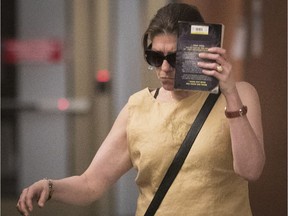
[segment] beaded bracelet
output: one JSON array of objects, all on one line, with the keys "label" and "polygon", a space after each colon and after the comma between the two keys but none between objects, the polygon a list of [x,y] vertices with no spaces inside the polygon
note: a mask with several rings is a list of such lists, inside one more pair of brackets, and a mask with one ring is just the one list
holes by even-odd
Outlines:
[{"label": "beaded bracelet", "polygon": [[51,179],[44,178],[44,180],[48,181],[48,184],[49,192],[47,201],[51,199],[54,191],[54,187],[53,183]]}]

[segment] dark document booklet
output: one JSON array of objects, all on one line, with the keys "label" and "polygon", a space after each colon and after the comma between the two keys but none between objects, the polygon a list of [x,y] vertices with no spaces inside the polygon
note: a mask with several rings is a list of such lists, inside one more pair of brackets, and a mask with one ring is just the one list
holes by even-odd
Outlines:
[{"label": "dark document booklet", "polygon": [[211,76],[204,75],[202,72],[202,69],[197,66],[197,61],[204,61],[197,56],[201,52],[207,52],[208,48],[213,47],[222,47],[223,42],[224,28],[223,24],[200,23],[186,22],[180,21],[178,24],[179,29],[177,45],[176,64],[175,89],[193,90],[200,91],[209,91],[213,93],[218,93],[219,89],[218,83],[219,83],[217,79]]}]

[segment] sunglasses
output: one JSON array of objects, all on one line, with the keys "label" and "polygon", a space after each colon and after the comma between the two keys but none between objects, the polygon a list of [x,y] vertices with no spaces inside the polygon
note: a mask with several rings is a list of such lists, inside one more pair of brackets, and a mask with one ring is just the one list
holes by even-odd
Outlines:
[{"label": "sunglasses", "polygon": [[176,52],[174,53],[169,54],[165,56],[160,52],[158,52],[151,50],[145,50],[145,58],[148,64],[155,67],[160,67],[163,63],[164,60],[167,60],[170,65],[175,68],[176,62]]}]

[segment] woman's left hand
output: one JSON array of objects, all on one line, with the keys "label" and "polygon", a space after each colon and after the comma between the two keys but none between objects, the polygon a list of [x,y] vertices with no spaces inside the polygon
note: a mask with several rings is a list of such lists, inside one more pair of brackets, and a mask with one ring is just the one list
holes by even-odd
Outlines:
[{"label": "woman's left hand", "polygon": [[219,80],[219,84],[221,91],[224,95],[227,94],[232,91],[236,89],[236,83],[232,75],[232,66],[228,60],[227,61],[226,51],[225,49],[218,47],[213,47],[208,49],[208,52],[204,53],[204,52],[199,54],[199,57],[206,60],[211,60],[214,62],[198,62],[198,66],[202,68],[203,70],[202,69],[203,74],[217,78]]}]

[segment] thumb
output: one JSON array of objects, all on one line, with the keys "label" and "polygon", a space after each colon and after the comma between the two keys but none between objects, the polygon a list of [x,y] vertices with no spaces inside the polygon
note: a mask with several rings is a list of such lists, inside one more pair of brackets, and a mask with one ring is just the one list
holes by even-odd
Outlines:
[{"label": "thumb", "polygon": [[38,201],[38,206],[41,208],[43,208],[47,200],[47,193],[44,191],[43,190]]}]

